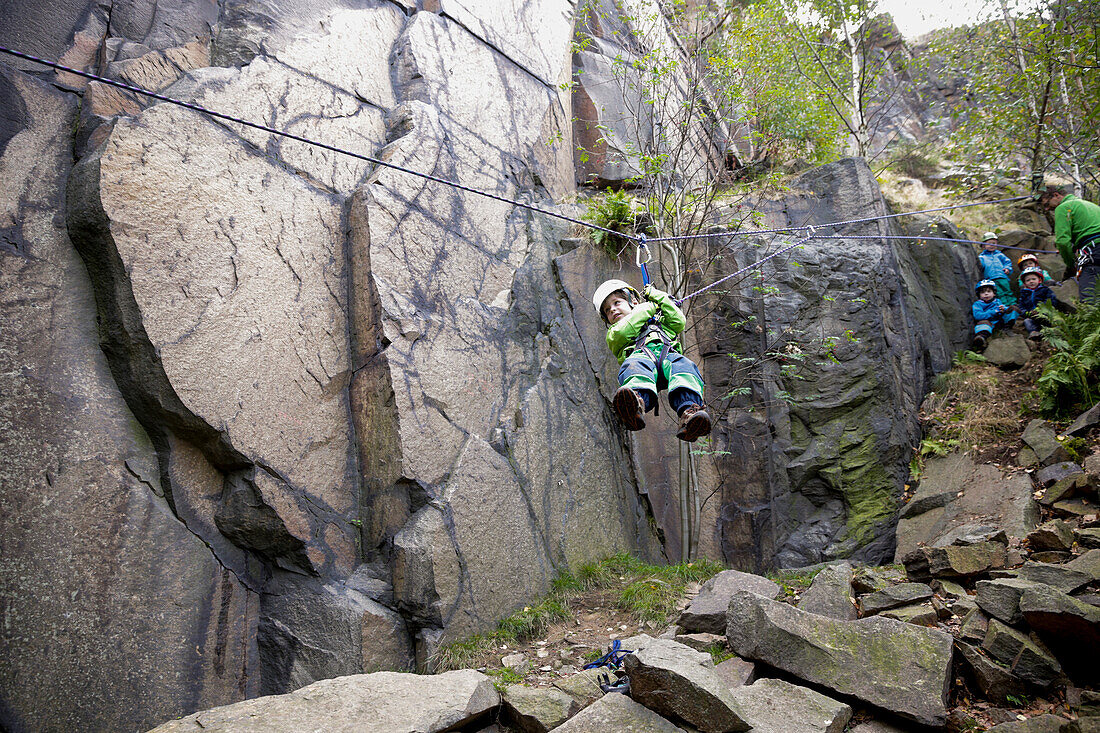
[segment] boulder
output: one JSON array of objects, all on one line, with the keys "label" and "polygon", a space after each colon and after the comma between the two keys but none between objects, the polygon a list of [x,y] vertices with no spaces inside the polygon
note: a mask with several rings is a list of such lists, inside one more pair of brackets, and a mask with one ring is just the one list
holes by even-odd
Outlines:
[{"label": "boulder", "polygon": [[966,523],[951,528],[931,544],[935,547],[945,547],[953,545],[967,546],[985,542],[995,542],[1007,546],[1009,542],[1007,533],[1004,529],[987,525],[975,523]]},{"label": "boulder", "polygon": [[[1066,551],[1035,551],[1028,554],[1029,561],[1036,564],[1063,564],[1073,559],[1073,553]],[[1023,564],[1023,558],[1021,554],[1020,563],[1008,562],[1009,567],[1016,567]],[[1020,573],[1015,571],[1017,575]]]},{"label": "boulder", "polygon": [[1100,672],[1096,668],[1095,661],[1100,651],[1100,609],[1046,586],[1040,586],[1026,591],[1020,599],[1020,612],[1030,627],[1036,631],[1044,642],[1056,655],[1066,670],[1078,681],[1093,685],[1100,677]]},{"label": "boulder", "polygon": [[977,642],[979,643],[984,640],[988,630],[988,617],[975,606],[975,607],[966,613],[957,635],[961,639]]},{"label": "boulder", "polygon": [[1026,720],[1015,720],[1002,723],[988,729],[990,733],[1077,733],[1080,727],[1072,721],[1052,714],[1043,714]]},{"label": "boulder", "polygon": [[925,603],[902,606],[890,609],[881,613],[882,618],[895,619],[906,623],[933,628],[937,627],[940,614],[933,603]]},{"label": "boulder", "polygon": [[1012,370],[1019,369],[1030,361],[1031,351],[1026,340],[1022,335],[1005,333],[991,340],[982,354],[988,362],[1006,370]]},{"label": "boulder", "polygon": [[436,675],[384,672],[348,676],[317,682],[291,693],[257,698],[197,713],[165,723],[154,729],[155,733],[211,732],[234,733],[269,731],[273,733],[297,733],[318,728],[334,732],[391,733],[396,730],[440,732],[471,723],[480,716],[487,715],[500,704],[500,698],[488,677],[474,670],[459,670]]},{"label": "boulder", "polygon": [[993,569],[1003,568],[1005,564],[1005,546],[995,542],[985,542],[967,546],[951,546],[943,548],[929,547],[918,548],[902,558],[909,580],[916,582],[926,582],[936,578],[970,578]]},{"label": "boulder", "polygon": [[862,597],[860,601],[860,611],[863,616],[870,616],[885,610],[923,601],[928,599],[934,594],[929,586],[922,583],[903,583]]},{"label": "boulder", "polygon": [[1068,564],[1064,565],[1041,562],[1028,562],[1017,570],[1017,577],[1022,580],[1045,584],[1050,586],[1064,593],[1071,593],[1092,581],[1091,575],[1085,572],[1068,567]]},{"label": "boulder", "polygon": [[902,570],[888,567],[859,567],[854,570],[852,585],[854,591],[859,594],[867,594],[883,590],[906,581]]},{"label": "boulder", "polygon": [[1026,539],[1030,548],[1036,550],[1069,551],[1072,547],[1074,537],[1072,529],[1063,520],[1056,519],[1046,522],[1027,535]]},{"label": "boulder", "polygon": [[581,705],[571,696],[562,690],[553,688],[532,688],[521,685],[508,685],[501,695],[504,718],[512,725],[525,733],[546,733],[555,728],[581,709]]},{"label": "boulder", "polygon": [[710,656],[669,640],[656,640],[645,648],[627,655],[624,662],[631,686],[631,698],[667,718],[683,721],[707,733],[720,733],[746,731],[749,727],[723,678],[715,672]]},{"label": "boulder", "polygon": [[734,691],[734,695],[747,722],[752,726],[752,730],[771,733],[842,733],[851,717],[853,712],[851,707],[810,689],[777,679],[761,679],[750,685],[741,687]]},{"label": "boulder", "polygon": [[988,629],[981,646],[991,657],[1008,666],[1011,672],[1024,681],[1043,689],[1049,688],[1064,678],[1061,665],[1047,650],[1039,646],[1025,634],[1002,623],[995,619],[990,619]]},{"label": "boulder", "polygon": [[1053,503],[1052,508],[1057,512],[1070,518],[1080,517],[1095,516],[1100,511],[1100,507],[1088,499],[1078,499],[1059,500]]},{"label": "boulder", "polygon": [[1093,549],[1084,553],[1065,565],[1065,567],[1070,570],[1087,574],[1094,581],[1100,580],[1100,549]]},{"label": "boulder", "polygon": [[1076,463],[1069,461],[1065,461],[1041,468],[1035,474],[1035,479],[1044,487],[1048,487],[1059,481],[1070,477],[1074,477],[1084,472],[1081,466]]},{"label": "boulder", "polygon": [[978,605],[985,613],[1010,625],[1017,625],[1023,620],[1019,608],[1020,597],[1028,589],[1041,585],[1037,582],[1014,578],[999,579],[978,581],[975,586],[977,592],[976,599]]},{"label": "boulder", "polygon": [[983,653],[980,648],[958,641],[956,647],[966,664],[983,695],[991,701],[999,702],[1004,701],[1007,695],[1022,695],[1029,690],[1025,682],[1012,674],[1008,667],[992,659]]},{"label": "boulder", "polygon": [[1100,425],[1100,403],[1085,412],[1079,415],[1071,425],[1063,431],[1063,434],[1078,437],[1083,437],[1093,428]]},{"label": "boulder", "polygon": [[580,707],[585,707],[602,697],[604,693],[600,686],[600,676],[607,674],[610,680],[613,675],[607,668],[594,668],[581,671],[556,680],[552,683],[554,687],[564,692],[574,699]]},{"label": "boulder", "polygon": [[798,607],[805,611],[842,620],[854,620],[858,615],[851,589],[853,573],[852,566],[845,561],[827,567],[816,574],[809,589],[802,595]]},{"label": "boulder", "polygon": [[685,731],[643,705],[622,694],[612,693],[604,696],[578,713],[560,726],[554,729],[558,733],[606,733],[610,731],[630,731],[634,733],[687,733]]},{"label": "boulder", "polygon": [[731,600],[727,636],[731,647],[737,654],[781,669],[799,678],[844,695],[849,695],[925,725],[942,725],[946,718],[947,693],[951,678],[952,638],[945,633],[879,617],[854,621],[839,621],[798,610],[786,604],[739,591]]},{"label": "boulder", "polygon": [[1083,472],[1079,472],[1058,480],[1047,487],[1043,492],[1039,502],[1045,506],[1050,506],[1073,497],[1080,491],[1085,490],[1089,484],[1088,476]]},{"label": "boulder", "polygon": [[727,570],[719,573],[704,583],[699,593],[679,617],[677,624],[687,631],[720,634],[725,633],[726,623],[726,613],[730,599],[738,591],[745,590],[772,599],[779,595],[780,589],[776,583],[764,577],[735,570]]},{"label": "boulder", "polygon": [[717,634],[703,633],[696,633],[694,634],[679,634],[674,637],[675,641],[698,651],[707,652],[713,647],[717,646],[721,647],[725,645],[725,637]]},{"label": "boulder", "polygon": [[1100,549],[1100,528],[1093,527],[1091,528],[1083,528],[1075,529],[1074,534],[1076,541],[1081,548],[1092,549]]},{"label": "boulder", "polygon": [[1023,442],[1034,451],[1039,463],[1043,466],[1048,466],[1057,463],[1070,461],[1071,456],[1057,438],[1057,434],[1047,421],[1036,419],[1029,422],[1022,436]]},{"label": "boulder", "polygon": [[1038,457],[1033,449],[1025,445],[1020,450],[1016,458],[1016,465],[1027,468],[1039,466],[1039,461]]},{"label": "boulder", "polygon": [[733,657],[715,665],[715,671],[726,683],[728,687],[732,690],[752,683],[755,678],[755,665],[751,662],[737,657]]}]

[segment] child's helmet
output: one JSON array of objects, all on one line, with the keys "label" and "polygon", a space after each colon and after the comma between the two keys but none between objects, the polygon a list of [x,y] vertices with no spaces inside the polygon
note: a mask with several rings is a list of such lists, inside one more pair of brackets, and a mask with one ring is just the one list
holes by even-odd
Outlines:
[{"label": "child's helmet", "polygon": [[998,236],[995,232],[989,231],[983,234],[982,241],[985,242],[992,240],[998,240]]},{"label": "child's helmet", "polygon": [[592,297],[592,303],[597,312],[603,317],[601,307],[605,299],[613,293],[622,290],[626,291],[629,295],[640,301],[641,299],[640,294],[631,286],[627,282],[617,279],[612,279],[604,282],[598,287]]},{"label": "child's helmet", "polygon": [[1017,266],[1023,269],[1023,263],[1026,261],[1031,260],[1037,263],[1039,261],[1036,255],[1031,253],[1024,253],[1018,258],[1017,262]]},{"label": "child's helmet", "polygon": [[977,295],[983,287],[987,287],[992,288],[996,293],[996,284],[993,280],[989,279],[984,279],[975,285],[974,290]]},{"label": "child's helmet", "polygon": [[1020,276],[1021,280],[1029,274],[1033,274],[1040,277],[1041,282],[1043,278],[1043,272],[1041,268],[1037,267],[1028,267],[1022,271]]}]

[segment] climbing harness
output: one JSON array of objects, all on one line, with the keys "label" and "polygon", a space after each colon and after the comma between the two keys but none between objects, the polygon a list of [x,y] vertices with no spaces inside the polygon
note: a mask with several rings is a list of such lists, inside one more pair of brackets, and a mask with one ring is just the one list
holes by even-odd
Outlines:
[{"label": "climbing harness", "polygon": [[617,669],[622,666],[623,661],[626,655],[632,653],[632,650],[627,650],[623,649],[620,640],[614,639],[608,652],[596,660],[585,665],[583,669],[592,669],[605,666],[613,669]]},{"label": "climbing harness", "polygon": [[630,692],[630,684],[629,677],[625,676],[618,678],[613,684],[608,674],[605,673],[598,676],[600,689],[605,693],[621,693],[629,696]]}]

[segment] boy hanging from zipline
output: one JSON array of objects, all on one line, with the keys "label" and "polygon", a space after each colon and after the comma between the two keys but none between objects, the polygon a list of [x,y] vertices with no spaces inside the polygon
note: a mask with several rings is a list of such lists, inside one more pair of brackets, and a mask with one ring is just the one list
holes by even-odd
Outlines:
[{"label": "boy hanging from zipline", "polygon": [[669,406],[679,415],[678,439],[692,443],[711,431],[711,420],[703,405],[703,381],[696,365],[682,354],[682,349],[676,338],[686,325],[685,315],[668,294],[646,284],[641,294],[624,281],[613,279],[602,283],[593,294],[592,303],[607,325],[606,342],[620,364],[619,379],[620,387],[613,398],[613,408],[628,430],[642,430],[645,426],[644,413],[657,409],[659,388],[667,384]]}]

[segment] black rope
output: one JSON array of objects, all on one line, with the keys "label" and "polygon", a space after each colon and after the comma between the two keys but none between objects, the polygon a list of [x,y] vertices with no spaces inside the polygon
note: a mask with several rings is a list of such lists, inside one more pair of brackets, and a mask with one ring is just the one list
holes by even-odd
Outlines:
[{"label": "black rope", "polygon": [[344,149],[267,126],[159,94],[146,89],[72,68],[25,53],[0,46],[0,52],[62,71],[185,108],[212,117],[239,124],[384,167],[405,173],[471,193],[553,217],[592,229],[605,232],[636,241],[637,237],[577,219],[536,206],[477,189],[429,174],[413,170],[366,155]]}]

